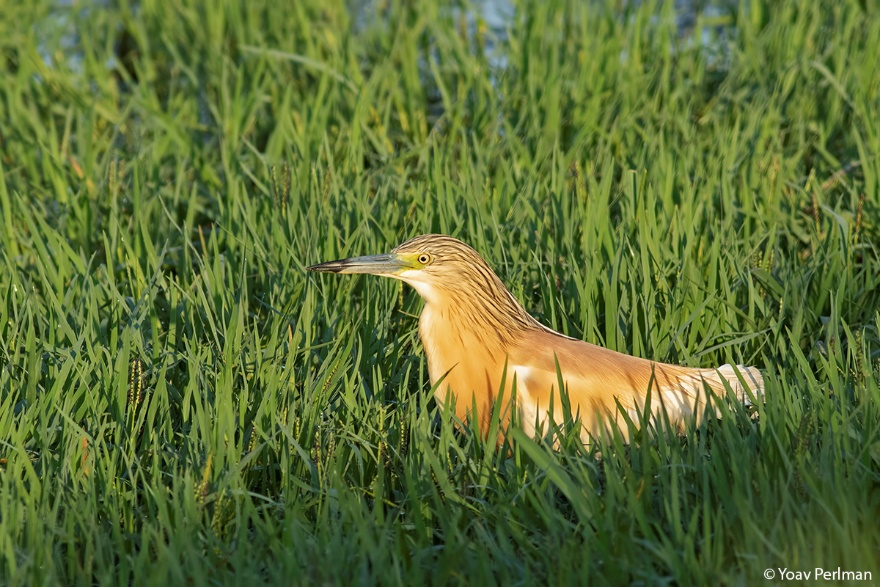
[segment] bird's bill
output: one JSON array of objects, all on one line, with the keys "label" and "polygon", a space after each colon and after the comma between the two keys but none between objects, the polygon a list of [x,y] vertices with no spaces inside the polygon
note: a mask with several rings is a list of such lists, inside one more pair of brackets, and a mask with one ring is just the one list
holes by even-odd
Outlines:
[{"label": "bird's bill", "polygon": [[377,255],[357,257],[327,262],[307,267],[308,271],[329,273],[350,274],[396,275],[402,271],[414,268],[406,258],[395,254],[382,254]]}]

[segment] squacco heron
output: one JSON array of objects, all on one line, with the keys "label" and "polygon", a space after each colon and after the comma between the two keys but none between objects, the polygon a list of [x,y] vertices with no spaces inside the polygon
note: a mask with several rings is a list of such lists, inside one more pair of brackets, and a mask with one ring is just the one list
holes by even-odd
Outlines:
[{"label": "squacco heron", "polygon": [[[630,356],[560,334],[530,316],[475,249],[452,237],[432,234],[414,237],[385,254],[332,261],[308,267],[308,271],[350,274],[372,274],[399,279],[414,287],[426,303],[419,320],[419,333],[427,357],[429,374],[439,406],[445,406],[448,395],[454,395],[456,416],[463,421],[476,421],[483,435],[488,434],[493,408],[500,392],[512,397],[524,432],[548,431],[550,421],[563,425],[562,393],[567,395],[571,415],[581,418],[581,437],[586,443],[613,420],[625,436],[628,429],[624,412],[636,424],[650,396],[652,418],[665,414],[680,431],[690,417],[699,420],[707,406],[706,386],[723,398],[726,383],[741,402],[750,402],[744,383],[756,397],[762,396],[764,384],[760,371],[753,367],[724,365],[716,369],[688,368]],[[560,375],[564,388],[559,390]]]}]

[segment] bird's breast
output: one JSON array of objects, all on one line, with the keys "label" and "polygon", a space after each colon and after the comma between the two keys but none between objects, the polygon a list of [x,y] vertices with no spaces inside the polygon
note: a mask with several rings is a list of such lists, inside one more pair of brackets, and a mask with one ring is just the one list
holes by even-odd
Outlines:
[{"label": "bird's breast", "polygon": [[429,373],[432,385],[444,377],[449,378],[453,370],[460,371],[468,366],[472,361],[467,360],[469,354],[479,352],[476,342],[467,332],[463,332],[460,324],[452,316],[448,308],[441,306],[427,305],[422,313],[420,320],[420,335],[428,362]]},{"label": "bird's breast", "polygon": [[479,324],[457,313],[447,306],[428,304],[423,311],[420,320],[420,335],[428,363],[429,374],[432,385],[437,385],[435,393],[437,399],[442,405],[450,389],[456,398],[456,413],[462,412],[476,400],[478,407],[491,400],[499,389],[506,358],[502,343],[497,333],[480,330]]}]

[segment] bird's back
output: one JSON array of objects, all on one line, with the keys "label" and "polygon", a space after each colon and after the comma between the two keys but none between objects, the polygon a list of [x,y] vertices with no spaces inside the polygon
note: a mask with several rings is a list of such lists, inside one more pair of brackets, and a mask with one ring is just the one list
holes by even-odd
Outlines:
[{"label": "bird's back", "polygon": [[[658,417],[664,412],[672,424],[682,429],[689,418],[699,419],[704,413],[708,399],[706,385],[719,397],[726,397],[725,382],[738,398],[748,404],[749,398],[731,365],[725,365],[717,369],[698,369],[660,363],[620,353],[544,329],[534,329],[521,333],[515,344],[508,348],[506,357],[495,357],[494,362],[499,375],[506,367],[508,390],[515,379],[516,405],[522,425],[530,434],[539,425],[546,433],[549,429],[549,413],[557,425],[562,425],[564,415],[560,396],[559,381],[561,376],[572,414],[581,419],[584,439],[600,434],[602,427],[613,419],[625,434],[627,427],[618,404],[633,422],[638,422],[650,392],[652,413]],[[500,390],[481,391],[501,380],[487,375],[483,380],[475,379],[471,385],[457,378],[458,385],[477,386],[481,392],[477,407],[491,411],[491,402]],[[763,378],[756,368],[738,366],[737,368],[753,395],[760,396],[763,392]],[[454,388],[457,402],[466,401],[468,406],[473,404],[473,397]],[[488,427],[489,421],[484,412],[479,419],[482,427]],[[464,364],[461,373],[469,368]]]}]

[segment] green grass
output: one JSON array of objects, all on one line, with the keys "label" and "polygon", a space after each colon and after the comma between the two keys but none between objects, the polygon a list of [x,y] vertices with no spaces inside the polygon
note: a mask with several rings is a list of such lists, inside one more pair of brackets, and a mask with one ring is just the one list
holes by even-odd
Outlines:
[{"label": "green grass", "polygon": [[[5,5],[0,32],[0,584],[487,584],[764,584],[764,568],[869,570],[880,580],[880,12],[873,1],[742,2],[699,20],[693,35],[678,35],[671,3],[519,1],[506,35],[494,35],[468,6],[436,8],[431,0],[371,2],[360,18],[345,2],[121,2],[60,8],[49,1]],[[764,368],[768,399],[753,418],[739,406],[681,437],[661,432],[625,445],[613,435],[585,449],[571,434],[557,451],[516,431],[501,452],[440,414],[432,398],[415,320],[421,303],[413,291],[377,277],[309,276],[303,266],[343,256],[383,252],[410,236],[427,232],[452,233],[479,249],[529,311],[560,332],[644,357],[706,368],[733,361]]]}]

